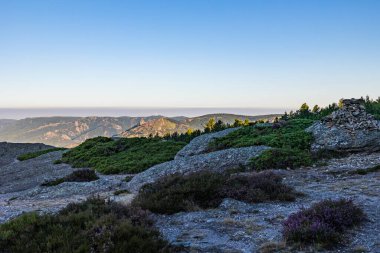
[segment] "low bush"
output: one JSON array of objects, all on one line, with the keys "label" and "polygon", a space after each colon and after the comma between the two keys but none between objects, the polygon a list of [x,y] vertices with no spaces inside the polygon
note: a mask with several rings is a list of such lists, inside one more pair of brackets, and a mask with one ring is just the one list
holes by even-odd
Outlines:
[{"label": "low bush", "polygon": [[86,169],[82,170],[78,170],[62,178],[56,179],[52,181],[51,181],[46,182],[40,185],[44,186],[54,186],[60,184],[64,182],[88,182],[97,180],[99,178],[96,174],[94,170],[89,169]]},{"label": "low bush", "polygon": [[145,211],[135,207],[127,207],[114,203],[106,203],[102,200],[98,199],[92,199],[80,204],[71,204],[57,214],[38,215],[37,213],[31,213],[25,214],[4,224],[0,225],[0,246],[1,252],[19,252],[28,253],[51,252],[116,252],[145,253],[170,252],[167,242],[160,238],[159,234],[152,226],[152,222]]},{"label": "low bush", "polygon": [[310,152],[300,150],[281,148],[276,148],[274,149],[265,150],[260,156],[252,158],[250,162],[250,166],[255,170],[278,169],[283,169],[288,168],[292,169],[297,168],[303,166],[309,166],[312,164],[313,160]]},{"label": "low bush", "polygon": [[342,233],[348,229],[360,224],[367,219],[363,211],[350,200],[341,199],[336,201],[330,200],[322,201],[311,206],[310,208],[301,210],[297,213],[290,215],[287,220],[283,223],[283,235],[287,242],[296,242],[304,244],[320,244],[324,246],[331,246],[339,242],[342,237]]},{"label": "low bush", "polygon": [[375,166],[370,168],[364,169],[359,169],[352,171],[351,171],[348,173],[352,175],[355,174],[362,175],[366,175],[366,174],[380,171],[380,165]]},{"label": "low bush", "polygon": [[218,138],[209,144],[209,150],[212,151],[235,147],[242,147],[249,146],[264,145],[276,148],[282,148],[302,150],[310,150],[310,147],[313,140],[311,133],[304,132],[306,128],[312,125],[313,120],[304,119],[288,120],[284,125],[279,125],[275,124],[266,126],[247,126],[231,133],[224,137]]},{"label": "low bush", "polygon": [[232,175],[204,172],[186,176],[176,175],[170,176],[158,182],[144,186],[140,191],[133,204],[156,213],[167,214],[171,214],[183,211],[192,211],[207,208],[214,208],[220,205],[224,198],[231,198],[252,203],[276,200],[285,201],[293,201],[300,194],[296,192],[292,188],[282,184],[282,178],[267,170],[266,172],[248,174]]},{"label": "low bush", "polygon": [[76,168],[90,167],[104,174],[127,173],[138,173],[154,165],[174,159],[175,154],[187,144],[183,142],[166,141],[156,138],[126,138],[115,140],[105,137],[97,137],[86,141],[80,145],[63,154],[62,161],[71,165]]},{"label": "low bush", "polygon": [[48,153],[63,150],[67,150],[64,148],[50,148],[52,149],[47,149],[34,152],[26,153],[18,156],[17,158],[19,161],[23,161],[35,158]]}]

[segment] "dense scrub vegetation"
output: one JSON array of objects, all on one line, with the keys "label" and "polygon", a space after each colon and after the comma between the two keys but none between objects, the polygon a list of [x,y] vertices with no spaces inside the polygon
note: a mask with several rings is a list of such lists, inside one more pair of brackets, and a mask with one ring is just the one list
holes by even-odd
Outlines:
[{"label": "dense scrub vegetation", "polygon": [[[307,103],[302,104],[300,108],[294,112],[292,110],[288,115],[287,111],[281,118],[282,120],[299,119],[306,119],[319,120],[337,110],[342,106],[342,101],[339,101],[339,103],[334,103],[322,108],[316,105],[311,109]],[[376,118],[380,120],[380,97],[375,100],[371,99],[368,95],[366,98],[361,97],[365,102],[366,112],[372,114]]]},{"label": "dense scrub vegetation", "polygon": [[27,153],[20,155],[16,158],[20,161],[23,161],[35,158],[48,153],[63,150],[65,150],[65,148],[50,148],[52,149],[47,149],[39,151]]},{"label": "dense scrub vegetation", "polygon": [[304,244],[313,244],[317,243],[326,246],[330,246],[339,242],[342,237],[342,233],[366,220],[366,217],[362,210],[350,200],[341,199],[336,201],[330,200],[326,200],[315,204],[308,209],[304,209],[297,213],[290,215],[288,219],[283,224],[283,235],[286,240],[290,242],[298,242]]},{"label": "dense scrub vegetation", "polygon": [[214,140],[209,146],[209,151],[219,150],[234,147],[241,147],[259,145],[265,145],[277,148],[289,148],[303,150],[309,149],[312,141],[312,137],[310,133],[306,133],[304,130],[312,124],[313,120],[301,119],[293,120],[287,122],[282,125],[262,125],[258,124],[253,126],[244,127],[227,135],[227,136]]},{"label": "dense scrub vegetation", "polygon": [[78,170],[64,177],[60,178],[40,184],[43,186],[54,186],[60,184],[64,182],[88,182],[97,180],[99,178],[96,174],[94,170],[89,169],[86,169],[82,170]]},{"label": "dense scrub vegetation", "polygon": [[235,147],[262,145],[273,147],[274,149],[263,152],[259,157],[253,158],[251,164],[253,168],[259,170],[275,168],[294,168],[302,166],[307,166],[311,164],[313,160],[312,154],[310,152],[310,147],[313,139],[311,133],[304,132],[306,128],[312,125],[314,121],[309,119],[295,119],[280,123],[270,124],[258,124],[244,127],[231,133],[225,137],[219,138],[210,143],[209,150],[211,151]]},{"label": "dense scrub vegetation", "polygon": [[284,169],[288,168],[293,169],[303,166],[308,166],[312,164],[313,160],[312,156],[309,151],[295,149],[285,148],[275,148],[268,150],[264,151],[260,156],[252,158],[250,162],[250,166],[256,170],[261,171],[259,170],[276,169]]},{"label": "dense scrub vegetation", "polygon": [[177,152],[187,144],[183,142],[170,141],[154,138],[126,138],[115,140],[105,137],[97,137],[86,141],[80,145],[63,154],[62,161],[70,164],[74,167],[91,167],[102,173],[106,174],[121,173],[137,173],[157,164],[172,160]]},{"label": "dense scrub vegetation", "polygon": [[2,252],[22,252],[26,253],[51,252],[106,252],[145,253],[170,252],[166,242],[160,238],[159,233],[152,228],[152,222],[148,217],[147,213],[136,207],[127,207],[113,203],[106,203],[102,200],[98,199],[92,199],[80,204],[71,204],[57,214],[39,216],[37,213],[28,213],[14,219],[4,224],[0,225],[0,248]]},{"label": "dense scrub vegetation", "polygon": [[365,104],[367,112],[374,115],[376,119],[380,120],[380,97],[376,100],[371,99],[367,96],[365,100]]},{"label": "dense scrub vegetation", "polygon": [[256,173],[245,175],[231,175],[206,172],[199,173],[186,176],[180,175],[173,175],[155,183],[144,186],[139,193],[133,204],[156,213],[167,214],[171,214],[183,211],[192,211],[204,208],[214,208],[218,206],[224,198],[231,198],[251,203],[277,200],[284,201],[294,201],[297,195],[301,195],[291,188],[283,184],[281,177],[271,172],[267,172]]}]

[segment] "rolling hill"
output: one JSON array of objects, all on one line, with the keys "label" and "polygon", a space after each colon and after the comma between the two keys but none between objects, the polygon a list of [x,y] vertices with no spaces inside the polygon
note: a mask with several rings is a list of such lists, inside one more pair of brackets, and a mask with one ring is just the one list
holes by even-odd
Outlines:
[{"label": "rolling hill", "polygon": [[183,116],[170,118],[161,116],[137,117],[49,117],[29,118],[18,120],[0,120],[0,141],[23,143],[43,143],[49,145],[60,147],[73,147],[78,145],[87,139],[102,136],[110,137],[114,136],[131,137],[146,137],[152,134],[164,135],[167,133],[179,132],[180,133],[186,132],[188,128],[195,129],[202,129],[208,120],[211,118],[219,119],[226,123],[233,123],[235,119],[243,119],[255,120],[264,119],[273,120],[277,115],[247,116],[228,114],[211,114],[197,117],[189,118]]}]

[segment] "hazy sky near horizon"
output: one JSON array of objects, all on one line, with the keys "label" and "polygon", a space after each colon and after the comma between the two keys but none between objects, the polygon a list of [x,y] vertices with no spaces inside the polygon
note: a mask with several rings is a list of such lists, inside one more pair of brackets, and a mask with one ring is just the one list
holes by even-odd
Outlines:
[{"label": "hazy sky near horizon", "polygon": [[64,107],[152,107],[295,108],[305,101],[311,104],[326,105],[343,97],[380,96],[380,0],[316,0],[312,1],[296,0],[177,0],[146,1],[86,0],[14,0],[10,1],[0,0],[0,108]]}]

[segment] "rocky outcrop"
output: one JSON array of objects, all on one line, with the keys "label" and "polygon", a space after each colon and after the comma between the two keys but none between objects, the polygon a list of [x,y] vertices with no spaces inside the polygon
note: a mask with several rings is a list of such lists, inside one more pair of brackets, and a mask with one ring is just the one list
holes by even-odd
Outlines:
[{"label": "rocky outcrop", "polygon": [[179,158],[171,161],[156,165],[149,169],[135,176],[128,184],[127,188],[132,192],[138,192],[141,187],[146,184],[155,182],[169,175],[176,174],[178,173],[184,175],[205,170],[216,172],[222,172],[228,169],[235,168],[240,165],[245,165],[249,162],[250,158],[260,155],[265,150],[269,149],[269,147],[263,146],[253,146],[255,147],[234,148],[203,154]]},{"label": "rocky outcrop", "polygon": [[[59,151],[49,153],[33,159],[17,162],[0,167],[0,224],[24,212],[36,211],[43,212],[55,212],[60,210],[65,207],[70,203],[83,201],[92,196],[97,196],[109,199],[114,197],[114,191],[119,189],[124,186],[125,182],[122,182],[126,175],[104,175],[98,174],[99,179],[91,182],[65,182],[56,186],[46,187],[41,186],[41,183],[66,176],[75,170],[66,164],[54,164],[54,160],[61,159],[63,151]],[[119,199],[113,199],[118,202],[121,197],[129,197],[127,196],[119,196]],[[17,147],[23,148],[25,144],[21,144]]]},{"label": "rocky outcrop", "polygon": [[291,214],[297,212],[303,207],[307,207],[316,202],[327,199],[337,199],[341,198],[352,199],[363,208],[370,221],[350,232],[348,241],[330,250],[317,251],[330,253],[337,252],[345,253],[360,252],[380,252],[380,214],[378,210],[380,183],[380,172],[371,173],[366,175],[339,174],[339,178],[330,172],[350,172],[358,169],[369,168],[380,164],[380,152],[369,155],[356,154],[348,157],[331,160],[321,167],[311,167],[294,170],[279,170],[274,173],[280,173],[284,179],[284,183],[307,195],[293,202],[273,202],[250,204],[231,199],[225,199],[218,208],[191,212],[182,212],[171,215],[155,215],[155,224],[164,238],[174,245],[189,247],[189,252],[205,253],[212,252],[227,252],[240,253],[263,252],[317,252],[313,249],[301,251],[287,247],[282,238],[282,222]]},{"label": "rocky outcrop", "polygon": [[0,142],[0,167],[9,164],[17,162],[17,156],[27,153],[34,152],[51,148],[53,148],[53,146],[49,146],[44,144],[38,143],[18,143]]},{"label": "rocky outcrop", "polygon": [[235,131],[240,128],[230,128],[225,130],[213,133],[207,134],[202,135],[195,138],[187,145],[181,150],[178,152],[175,158],[176,159],[202,154],[207,152],[208,146],[211,141],[217,138],[223,137],[234,131]]},{"label": "rocky outcrop", "polygon": [[312,146],[312,151],[328,150],[333,151],[375,151],[380,150],[380,122],[365,111],[364,100],[360,99],[347,99],[342,101],[343,105],[342,108],[309,127],[307,131],[312,133],[315,140]]}]

